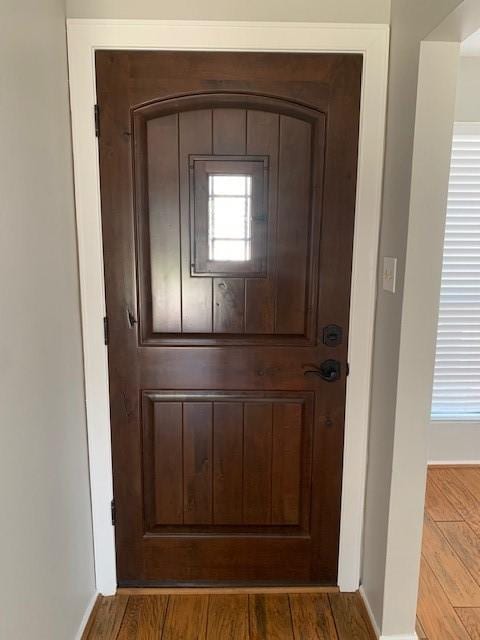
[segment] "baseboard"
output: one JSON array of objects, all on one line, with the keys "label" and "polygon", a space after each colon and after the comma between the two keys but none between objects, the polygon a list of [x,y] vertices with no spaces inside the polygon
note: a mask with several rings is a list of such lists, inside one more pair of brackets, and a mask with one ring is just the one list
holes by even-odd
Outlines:
[{"label": "baseboard", "polygon": [[88,623],[99,596],[98,592],[95,592],[92,597],[88,604],[81,621],[78,632],[76,634],[74,640],[82,640],[83,635]]},{"label": "baseboard", "polygon": [[429,468],[444,467],[476,467],[480,466],[480,460],[437,460],[433,461],[430,461],[427,463]]},{"label": "baseboard", "polygon": [[364,590],[363,585],[360,585],[359,590],[360,595],[363,601],[365,607],[372,626],[375,634],[376,638],[380,640],[381,636],[377,621],[374,616],[369,602],[366,594]]},{"label": "baseboard", "polygon": [[378,640],[418,640],[418,637],[416,633],[411,634],[395,635],[381,635],[377,622],[374,616],[372,611],[367,597],[362,584],[359,589],[359,592],[361,596],[368,615],[375,634]]}]

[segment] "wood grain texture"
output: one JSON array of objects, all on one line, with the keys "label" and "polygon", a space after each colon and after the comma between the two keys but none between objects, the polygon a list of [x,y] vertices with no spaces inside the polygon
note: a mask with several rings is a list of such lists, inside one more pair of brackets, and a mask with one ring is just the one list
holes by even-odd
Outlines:
[{"label": "wood grain texture", "polygon": [[337,636],[335,623],[329,599],[327,595],[315,594],[293,594],[289,596],[295,640],[337,640]]},{"label": "wood grain texture", "polygon": [[425,503],[425,509],[430,518],[434,521],[461,521],[462,518],[458,511],[442,492],[435,482],[431,473],[429,473],[427,483]]},{"label": "wood grain texture", "polygon": [[[181,225],[184,230],[188,229],[190,224],[190,189],[189,156],[193,154],[210,154],[212,149],[212,114],[210,109],[182,112],[179,117],[179,153]],[[182,292],[182,327],[184,332],[207,333],[211,332],[213,328],[212,299],[212,284],[210,278],[195,278],[191,276],[191,241],[189,233],[181,232]]]},{"label": "wood grain texture", "polygon": [[273,409],[273,442],[272,465],[272,521],[277,524],[298,524],[300,511],[300,492],[302,425],[302,406],[298,403],[275,403]]},{"label": "wood grain texture", "polygon": [[423,552],[425,559],[439,581],[449,600],[454,607],[480,607],[480,588],[452,548],[438,527],[443,523],[435,524],[427,515],[424,520],[423,547]]},{"label": "wood grain texture", "polygon": [[174,524],[183,522],[183,481],[182,477],[183,459],[183,426],[182,403],[154,403],[154,441],[153,445],[154,465],[153,491],[155,499],[155,524]]},{"label": "wood grain texture", "polygon": [[248,594],[240,595],[212,595],[209,599],[207,634],[207,640],[244,640],[248,639]]},{"label": "wood grain texture", "polygon": [[130,596],[128,602],[120,631],[118,635],[118,640],[157,640],[162,634],[168,600],[168,596],[153,596],[137,595],[135,596]]},{"label": "wood grain texture", "polygon": [[428,469],[421,571],[417,615],[417,635],[423,640],[441,640],[453,638],[468,638],[474,640],[479,638],[478,615],[480,609],[476,603],[479,595],[480,581],[480,539],[474,529],[477,518],[477,504],[480,499],[480,467],[440,465]]},{"label": "wood grain texture", "polygon": [[184,522],[191,524],[203,524],[212,522],[212,403],[206,402],[189,402],[184,404],[184,459],[183,463],[184,475]]},{"label": "wood grain texture", "polygon": [[182,596],[178,596],[172,595],[169,599],[166,617],[162,636],[162,640],[205,640],[206,636],[209,596],[196,595]]},{"label": "wood grain texture", "polygon": [[355,593],[351,594],[344,593],[342,594],[330,594],[329,598],[335,621],[339,640],[375,640],[375,636],[371,627],[366,610],[359,594]]},{"label": "wood grain texture", "polygon": [[476,467],[468,467],[470,468],[462,467],[452,469],[452,472],[463,484],[476,498],[478,500],[480,500],[480,468]]},{"label": "wood grain texture", "polygon": [[338,598],[331,604],[327,593],[320,593],[320,587],[310,593],[304,588],[296,588],[297,593],[275,593],[276,588],[269,588],[258,594],[250,593],[245,589],[223,589],[204,590],[200,593],[178,593],[182,590],[153,589],[123,590],[112,598],[99,598],[99,606],[94,611],[87,626],[89,632],[83,640],[225,640],[370,640],[373,636],[362,600],[358,594],[337,594]]},{"label": "wood grain texture", "polygon": [[172,332],[181,331],[181,291],[179,287],[180,277],[179,244],[179,183],[177,155],[178,141],[178,115],[173,115],[149,121],[147,125],[148,163],[148,198],[150,233],[151,288],[152,294],[152,329],[157,332]]},{"label": "wood grain texture", "polygon": [[245,320],[245,278],[213,278],[213,285],[214,315],[214,331],[217,333],[229,333],[240,334],[244,332]]},{"label": "wood grain texture", "polygon": [[294,640],[292,622],[288,595],[284,594],[276,595],[250,595],[249,597],[250,640]]},{"label": "wood grain texture", "polygon": [[469,640],[469,637],[465,629],[435,575],[423,558],[421,564],[419,591],[419,597],[417,615],[424,630],[427,637],[432,640]]},{"label": "wood grain texture", "polygon": [[93,612],[94,618],[87,637],[88,640],[116,640],[122,624],[129,598],[127,596],[117,595],[109,597],[101,597],[99,605]]},{"label": "wood grain texture", "polygon": [[457,555],[476,580],[480,585],[480,539],[472,529],[467,522],[442,522],[437,525]]},{"label": "wood grain texture", "polygon": [[452,469],[433,469],[430,472],[434,481],[442,491],[449,501],[453,504],[463,520],[467,521],[477,534],[480,534],[480,501],[467,489],[465,485],[456,474],[456,470]]},{"label": "wood grain texture", "polygon": [[469,635],[472,640],[480,640],[480,608],[460,608],[455,610],[457,614],[461,620]]},{"label": "wood grain texture", "polygon": [[271,504],[272,438],[272,403],[246,403],[244,410],[244,471],[243,498],[244,522],[252,524],[262,524],[271,522],[272,508]]},{"label": "wood grain texture", "polygon": [[415,629],[419,640],[428,640],[425,632],[420,622],[417,617],[416,624],[416,625]]},{"label": "wood grain texture", "polygon": [[[97,94],[101,117],[99,147],[106,304],[110,330],[108,350],[114,486],[117,509],[116,540],[119,585],[188,584],[336,584],[337,577],[348,328],[362,66],[361,54],[336,54],[232,52],[100,51],[95,52]],[[205,211],[209,196],[196,165],[215,172],[214,153],[223,168],[248,163],[253,177],[252,262],[263,268],[197,271],[197,212]],[[238,427],[227,426],[223,433],[202,413],[221,396],[240,394],[275,404],[299,402],[303,407],[302,425],[288,420],[275,428],[268,443],[270,423],[246,426],[243,441],[244,465],[240,463]],[[304,362],[321,363],[331,353],[318,338],[317,329],[332,321],[343,327],[344,339],[334,354],[343,364],[341,379],[334,386],[303,375]],[[182,462],[179,453],[178,425],[171,430],[174,458],[162,461],[170,447],[162,444],[161,430],[145,424],[153,403],[162,402],[162,394],[183,405]],[[243,522],[235,523],[240,514],[239,475],[249,468],[253,477],[242,480]],[[313,417],[335,414],[334,427],[326,432],[323,422]],[[183,522],[179,514],[179,493],[183,499]],[[254,473],[254,459],[260,461],[259,473]],[[167,497],[168,482],[176,483]],[[259,455],[264,442],[267,455]]]},{"label": "wood grain texture", "polygon": [[215,402],[214,407],[214,464],[213,491],[214,495],[213,520],[215,524],[240,524],[243,520],[243,457],[243,404],[239,402],[234,403],[224,402]]}]

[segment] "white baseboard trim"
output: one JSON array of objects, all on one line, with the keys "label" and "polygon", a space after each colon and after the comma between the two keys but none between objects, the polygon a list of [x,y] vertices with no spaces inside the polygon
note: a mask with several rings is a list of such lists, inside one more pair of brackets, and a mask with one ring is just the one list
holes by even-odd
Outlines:
[{"label": "white baseboard trim", "polygon": [[92,597],[87,606],[81,621],[78,632],[76,634],[74,640],[81,640],[83,634],[88,622],[98,597],[100,593],[95,592]]},{"label": "white baseboard trim", "polygon": [[480,466],[480,460],[432,460],[428,461],[428,466],[444,465],[446,466],[450,465],[455,466],[463,466],[461,465],[470,466]]},{"label": "white baseboard trim", "polygon": [[366,594],[364,590],[363,585],[360,585],[359,592],[364,604],[372,626],[377,639],[381,638],[380,632],[377,621],[374,616],[369,602]]},{"label": "white baseboard trim", "polygon": [[380,640],[418,640],[418,637],[416,633],[411,634],[395,635],[381,635],[377,622],[374,616],[372,611],[367,597],[362,585],[359,587],[359,592],[361,596],[377,639]]}]

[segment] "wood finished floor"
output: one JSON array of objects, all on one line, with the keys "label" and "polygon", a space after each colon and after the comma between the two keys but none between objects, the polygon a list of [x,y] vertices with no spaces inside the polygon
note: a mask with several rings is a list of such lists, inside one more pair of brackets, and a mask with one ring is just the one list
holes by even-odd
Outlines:
[{"label": "wood finished floor", "polygon": [[374,640],[375,636],[371,629],[363,603],[358,594],[323,593],[247,593],[198,595],[129,595],[120,593],[114,597],[100,597],[82,640],[307,640]]},{"label": "wood finished floor", "polygon": [[444,467],[429,469],[428,474],[419,595],[417,614],[417,633],[420,639],[435,640],[480,640],[480,467]]},{"label": "wood finished floor", "polygon": [[[157,595],[148,591],[138,595],[131,591],[106,598],[99,598],[82,640],[374,640],[374,635],[359,594],[322,593],[234,593]],[[428,475],[422,557],[417,618],[417,634],[421,640],[480,640],[480,467],[430,468]]]}]

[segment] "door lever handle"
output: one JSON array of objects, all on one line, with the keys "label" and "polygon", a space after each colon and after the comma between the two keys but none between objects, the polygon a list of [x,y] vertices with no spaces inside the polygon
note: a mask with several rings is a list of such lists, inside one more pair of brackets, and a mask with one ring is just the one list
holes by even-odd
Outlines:
[{"label": "door lever handle", "polygon": [[[333,382],[337,380],[341,377],[341,365],[339,361],[330,359],[323,361],[319,366],[313,366],[313,368],[306,370],[304,373],[305,376],[311,375],[315,375],[327,382]],[[306,366],[312,366],[311,364]]]}]

